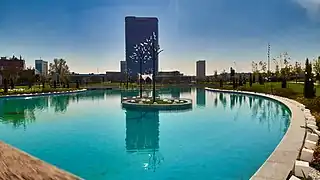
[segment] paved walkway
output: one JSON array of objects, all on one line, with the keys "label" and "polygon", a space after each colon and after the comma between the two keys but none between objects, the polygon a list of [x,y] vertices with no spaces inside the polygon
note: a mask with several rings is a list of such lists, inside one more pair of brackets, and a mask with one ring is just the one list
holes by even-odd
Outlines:
[{"label": "paved walkway", "polygon": [[80,178],[68,173],[42,161],[31,156],[2,142],[0,140],[0,180],[79,180]]}]

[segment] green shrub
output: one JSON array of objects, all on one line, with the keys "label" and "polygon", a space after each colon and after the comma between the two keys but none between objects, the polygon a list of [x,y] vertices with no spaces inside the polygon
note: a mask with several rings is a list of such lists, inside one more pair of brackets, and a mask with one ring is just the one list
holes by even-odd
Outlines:
[{"label": "green shrub", "polygon": [[298,96],[299,94],[299,93],[290,88],[274,88],[273,90],[273,94],[279,96],[290,98],[292,99]]},{"label": "green shrub", "polygon": [[305,105],[305,106],[313,112],[320,112],[320,97],[316,97],[312,99],[300,98],[296,99]]},{"label": "green shrub", "polygon": [[316,169],[320,169],[320,146],[317,146],[314,152],[314,160],[309,164]]}]

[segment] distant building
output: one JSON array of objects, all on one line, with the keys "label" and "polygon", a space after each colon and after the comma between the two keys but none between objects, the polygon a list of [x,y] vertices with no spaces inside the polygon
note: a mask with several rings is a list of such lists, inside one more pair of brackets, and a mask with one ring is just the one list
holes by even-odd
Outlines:
[{"label": "distant building", "polygon": [[106,75],[104,74],[94,74],[92,73],[88,74],[84,74],[72,73],[69,76],[70,83],[71,82],[75,82],[79,81],[81,83],[91,82],[92,83],[97,83],[104,82],[106,78]]},{"label": "distant building", "polygon": [[183,75],[183,74],[178,71],[167,71],[165,72],[159,72],[156,79],[157,79],[158,82],[165,83],[165,84],[168,83],[180,83],[182,79]]},{"label": "distant building", "polygon": [[8,70],[13,73],[18,72],[25,69],[25,62],[21,57],[21,55],[19,59],[17,57],[13,56],[13,57],[8,59],[7,57],[1,57],[0,60],[0,70]]},{"label": "distant building", "polygon": [[117,71],[107,71],[105,75],[106,77],[106,81],[119,82],[124,81],[124,77],[122,73]]},{"label": "distant building", "polygon": [[122,74],[125,74],[127,71],[127,65],[126,61],[120,61],[120,70]]},{"label": "distant building", "polygon": [[[129,58],[133,55],[133,52],[135,52],[134,46],[139,44],[143,42],[155,33],[156,35],[155,45],[158,45],[158,36],[159,38],[158,29],[158,19],[155,17],[142,17],[129,16],[125,17],[125,49],[126,63],[128,70],[128,72],[129,76],[133,77],[137,77],[138,73],[140,72],[140,68],[139,63],[136,62]],[[150,72],[153,68],[153,63],[151,60],[143,64],[142,69],[142,73]],[[155,72],[158,73],[158,57],[156,57],[155,68]]]},{"label": "distant building", "polygon": [[48,62],[43,60],[35,60],[35,68],[36,72],[42,75],[43,76],[47,76],[48,74]]},{"label": "distant building", "polygon": [[206,64],[205,60],[200,60],[196,62],[196,79],[199,80],[204,80],[206,77],[206,67],[205,63]]},{"label": "distant building", "polygon": [[158,77],[180,77],[184,75],[178,71],[163,71],[158,73]]}]

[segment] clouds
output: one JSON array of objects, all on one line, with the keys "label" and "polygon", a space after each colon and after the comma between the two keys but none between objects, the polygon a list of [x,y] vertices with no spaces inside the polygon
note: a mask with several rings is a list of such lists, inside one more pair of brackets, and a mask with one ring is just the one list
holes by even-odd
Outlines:
[{"label": "clouds", "polygon": [[301,7],[305,9],[308,15],[311,19],[315,21],[320,22],[320,0],[292,0],[297,3],[301,6]]}]

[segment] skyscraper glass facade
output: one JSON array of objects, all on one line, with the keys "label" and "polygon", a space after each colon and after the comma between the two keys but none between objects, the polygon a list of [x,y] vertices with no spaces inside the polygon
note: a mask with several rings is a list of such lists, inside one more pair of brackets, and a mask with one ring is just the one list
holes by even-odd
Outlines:
[{"label": "skyscraper glass facade", "polygon": [[[128,74],[133,77],[136,77],[140,71],[140,66],[138,61],[138,63],[131,59],[130,60],[130,56],[132,56],[135,51],[134,46],[139,44],[143,42],[148,38],[154,33],[156,34],[156,37],[155,44],[158,45],[158,36],[159,38],[158,29],[158,19],[154,17],[139,17],[129,16],[125,18],[125,49]],[[153,63],[152,61],[148,61],[142,65],[142,73],[148,73],[152,72],[153,68]],[[158,56],[155,56],[155,72],[158,73]]]}]

